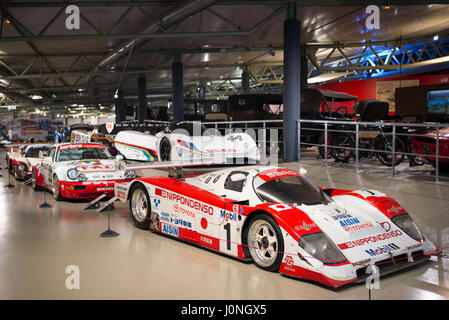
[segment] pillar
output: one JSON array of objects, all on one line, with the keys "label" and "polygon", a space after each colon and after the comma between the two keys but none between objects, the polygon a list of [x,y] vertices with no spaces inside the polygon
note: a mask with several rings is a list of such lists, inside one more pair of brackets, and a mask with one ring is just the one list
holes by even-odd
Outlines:
[{"label": "pillar", "polygon": [[284,152],[283,157],[285,162],[292,162],[298,160],[297,127],[297,122],[300,118],[300,88],[301,62],[300,23],[296,17],[296,2],[288,2],[287,19],[284,23],[284,89],[283,98],[284,110],[283,114],[284,118],[284,134],[283,132]]},{"label": "pillar", "polygon": [[172,64],[172,79],[173,101],[173,121],[184,121],[183,96],[183,65],[178,56]]},{"label": "pillar", "polygon": [[137,119],[141,125],[144,121],[147,117],[147,108],[146,87],[146,78],[142,76],[141,75],[138,79],[138,98],[137,115]]}]

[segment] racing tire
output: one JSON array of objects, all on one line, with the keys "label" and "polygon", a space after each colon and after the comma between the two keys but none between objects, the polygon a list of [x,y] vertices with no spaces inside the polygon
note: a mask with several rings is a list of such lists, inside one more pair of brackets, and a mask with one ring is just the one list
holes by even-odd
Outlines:
[{"label": "racing tire", "polygon": [[53,196],[56,201],[60,201],[64,200],[63,196],[61,194],[61,189],[57,175],[54,175],[53,180],[53,188],[52,190]]},{"label": "racing tire", "polygon": [[170,161],[171,159],[171,144],[169,140],[169,139],[164,137],[161,141],[160,146],[160,160],[163,161]]},{"label": "racing tire", "polygon": [[32,176],[31,185],[33,190],[38,191],[42,190],[42,187],[37,184],[37,178],[35,170],[32,170]]},{"label": "racing tire", "polygon": [[256,266],[263,270],[273,272],[278,272],[283,259],[284,251],[284,243],[281,231],[275,220],[270,216],[266,214],[259,214],[251,220],[243,236],[243,243],[247,244],[249,255]]},{"label": "racing tire", "polygon": [[132,187],[130,192],[129,199],[130,213],[130,217],[135,227],[140,229],[147,230],[149,229],[152,222],[151,217],[151,207],[150,198],[146,189],[142,184],[138,183]]}]

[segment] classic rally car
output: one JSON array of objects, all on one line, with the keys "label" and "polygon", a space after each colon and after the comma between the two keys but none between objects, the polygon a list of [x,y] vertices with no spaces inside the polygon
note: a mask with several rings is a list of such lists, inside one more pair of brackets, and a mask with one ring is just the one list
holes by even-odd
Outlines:
[{"label": "classic rally car", "polygon": [[39,189],[44,188],[53,192],[54,198],[59,201],[65,198],[78,199],[86,199],[95,198],[103,194],[108,196],[112,196],[114,191],[114,184],[117,182],[126,182],[135,177],[135,172],[131,170],[121,170],[116,167],[115,161],[103,144],[85,143],[65,143],[53,146],[50,150],[48,157],[44,158],[42,162],[33,167],[32,174],[32,185],[34,189]]},{"label": "classic rally car", "polygon": [[14,174],[13,169],[14,167],[13,162],[14,160],[13,159],[17,158],[20,154],[22,149],[24,146],[22,145],[15,144],[7,146],[7,150],[5,155],[5,159],[8,166],[8,171],[12,174]]},{"label": "classic rally car", "polygon": [[217,157],[223,157],[231,162],[241,161],[242,165],[246,161],[251,161],[255,163],[260,160],[260,154],[256,143],[252,137],[246,133],[230,133],[223,136],[219,135],[212,129],[206,129],[203,125],[193,122],[179,122],[168,126],[162,131],[158,133],[154,136],[136,131],[122,131],[117,134],[115,138],[115,145],[117,149],[126,159],[143,161],[202,160]]},{"label": "classic rally car", "polygon": [[332,287],[336,287],[366,279],[374,263],[383,275],[424,261],[431,255],[442,251],[422,234],[405,209],[394,200],[380,192],[369,190],[346,190],[319,188],[297,171],[275,167],[253,166],[225,169],[180,180],[168,177],[155,177],[139,178],[125,184],[119,183],[115,184],[115,195],[123,202],[129,201],[130,215],[136,227],[162,233],[177,238],[244,260],[252,261],[261,269],[316,281]]},{"label": "classic rally car", "polygon": [[14,175],[17,180],[26,180],[31,178],[32,171],[32,167],[35,166],[42,161],[43,157],[41,152],[47,152],[52,145],[46,144],[31,144],[29,145],[25,145],[20,148],[18,152],[10,155],[9,161],[11,165],[11,171]]},{"label": "classic rally car", "polygon": [[[412,146],[413,152],[422,155],[424,159],[428,161],[435,167],[436,165],[436,142],[437,132],[433,131],[428,133],[423,136],[416,136],[412,138]],[[439,163],[449,167],[449,128],[439,129],[438,135],[439,135],[438,141],[439,155]]]}]

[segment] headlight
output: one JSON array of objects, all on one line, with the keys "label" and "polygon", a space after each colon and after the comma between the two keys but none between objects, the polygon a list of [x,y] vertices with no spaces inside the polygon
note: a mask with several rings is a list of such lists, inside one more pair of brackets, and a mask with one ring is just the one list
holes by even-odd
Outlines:
[{"label": "headlight", "polygon": [[87,178],[83,173],[79,173],[78,177],[79,181],[86,181],[87,179]]},{"label": "headlight", "polygon": [[20,171],[26,171],[27,167],[25,164],[21,163],[17,165],[17,170]]},{"label": "headlight", "polygon": [[414,222],[410,217],[408,214],[403,214],[395,216],[390,220],[394,223],[408,235],[412,238],[417,241],[423,241],[424,239],[423,235],[422,234]]},{"label": "headlight", "polygon": [[72,168],[67,171],[67,176],[72,180],[74,180],[78,178],[78,172],[77,170]]},{"label": "headlight", "polygon": [[135,171],[131,170],[127,171],[124,174],[125,178],[134,178],[136,174]]},{"label": "headlight", "polygon": [[346,258],[332,242],[323,232],[319,232],[301,236],[299,243],[300,247],[313,257],[319,260],[324,264],[337,264],[343,262],[347,260]]}]

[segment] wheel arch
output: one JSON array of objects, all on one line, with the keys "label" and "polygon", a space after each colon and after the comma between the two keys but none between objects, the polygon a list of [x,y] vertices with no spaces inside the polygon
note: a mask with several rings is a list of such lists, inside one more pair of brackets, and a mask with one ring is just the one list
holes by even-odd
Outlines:
[{"label": "wheel arch", "polygon": [[243,248],[244,257],[246,258],[250,257],[248,249],[248,245],[246,237],[247,235],[247,231],[252,220],[258,216],[264,214],[274,219],[278,225],[279,227],[279,224],[275,216],[274,216],[269,212],[266,210],[260,209],[256,209],[248,214],[242,226],[241,236],[242,250]]}]

